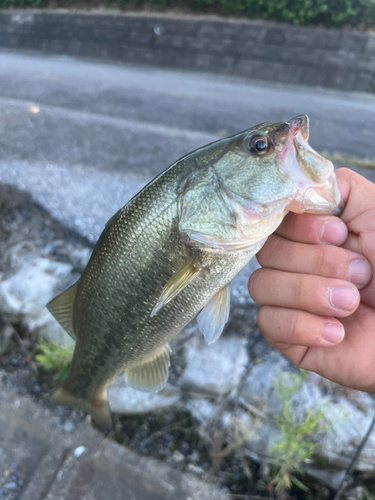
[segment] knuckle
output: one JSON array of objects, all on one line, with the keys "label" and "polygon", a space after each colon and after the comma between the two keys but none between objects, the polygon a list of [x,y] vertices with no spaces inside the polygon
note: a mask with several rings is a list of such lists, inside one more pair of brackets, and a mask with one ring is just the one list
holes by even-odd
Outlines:
[{"label": "knuckle", "polygon": [[299,304],[301,302],[301,298],[303,300],[305,296],[305,277],[302,275],[294,274],[296,275],[292,275],[292,278],[290,284],[290,289],[289,289],[291,294],[290,301],[295,305]]},{"label": "knuckle", "polygon": [[264,320],[265,320],[264,315],[265,317],[265,307],[262,307],[258,310],[256,318],[259,329],[264,333],[263,331],[263,327],[265,323]]},{"label": "knuckle", "polygon": [[281,238],[275,235],[270,235],[264,245],[258,253],[256,257],[259,263],[262,267],[266,267],[272,263],[274,263],[277,256],[280,250],[278,242]]},{"label": "knuckle", "polygon": [[332,251],[333,248],[329,246],[318,246],[317,249],[317,253],[315,262],[316,274],[320,276],[331,277],[337,278],[338,274],[337,265],[338,260]]},{"label": "knuckle", "polygon": [[269,259],[267,258],[273,253],[268,252],[268,245],[269,247],[268,239],[265,245],[264,245],[260,251],[256,254],[256,258],[260,266],[265,267]]},{"label": "knuckle", "polygon": [[289,328],[290,332],[289,334],[290,338],[289,340],[291,345],[297,344],[299,343],[299,339],[301,334],[301,328],[303,331],[303,325],[301,324],[300,315],[297,313],[295,313],[290,316],[289,321]]},{"label": "knuckle", "polygon": [[274,340],[275,334],[276,329],[277,331],[277,325],[275,325],[275,321],[273,308],[269,306],[264,306],[259,309],[257,316],[257,322],[259,329],[264,336],[267,341],[272,345],[276,344]]}]

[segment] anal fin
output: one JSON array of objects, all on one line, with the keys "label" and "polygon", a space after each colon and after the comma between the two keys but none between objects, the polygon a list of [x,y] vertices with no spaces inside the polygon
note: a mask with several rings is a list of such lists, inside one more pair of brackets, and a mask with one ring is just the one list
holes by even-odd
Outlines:
[{"label": "anal fin", "polygon": [[59,323],[74,340],[76,340],[76,338],[73,327],[73,304],[77,289],[79,280],[70,287],[47,304],[47,308]]},{"label": "anal fin", "polygon": [[230,285],[228,284],[217,292],[209,301],[202,310],[197,317],[198,326],[208,344],[214,343],[220,336],[227,321],[228,321],[230,308]]},{"label": "anal fin", "polygon": [[169,354],[170,350],[169,344],[166,344],[151,357],[143,363],[127,368],[124,373],[127,385],[137,390],[149,392],[158,391],[162,389],[166,384],[169,374],[170,358]]},{"label": "anal fin", "polygon": [[151,313],[151,317],[152,317],[175,297],[190,283],[191,283],[200,271],[199,262],[199,257],[195,255],[190,257],[184,266],[172,277],[164,288],[161,295],[158,300]]}]

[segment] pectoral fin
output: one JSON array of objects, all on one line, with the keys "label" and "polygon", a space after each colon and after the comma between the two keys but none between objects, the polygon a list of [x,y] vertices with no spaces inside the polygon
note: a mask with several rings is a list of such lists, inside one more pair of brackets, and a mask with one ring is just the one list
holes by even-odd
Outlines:
[{"label": "pectoral fin", "polygon": [[152,317],[175,297],[190,283],[191,283],[200,271],[198,260],[198,256],[192,256],[187,262],[170,280],[164,288],[161,295],[151,313],[151,317]]},{"label": "pectoral fin", "polygon": [[149,392],[158,391],[164,387],[167,381],[169,373],[170,359],[169,355],[170,349],[169,345],[166,344],[148,360],[141,364],[125,369],[125,380],[127,385],[137,390]]},{"label": "pectoral fin", "polygon": [[227,285],[215,294],[206,305],[197,317],[198,327],[203,334],[208,344],[214,343],[220,336],[227,321],[228,321],[230,308],[230,285]]},{"label": "pectoral fin", "polygon": [[78,285],[78,280],[76,283],[67,289],[67,290],[56,297],[50,302],[47,304],[47,308],[59,323],[74,340],[76,340],[76,338],[73,327],[73,304],[77,289]]}]

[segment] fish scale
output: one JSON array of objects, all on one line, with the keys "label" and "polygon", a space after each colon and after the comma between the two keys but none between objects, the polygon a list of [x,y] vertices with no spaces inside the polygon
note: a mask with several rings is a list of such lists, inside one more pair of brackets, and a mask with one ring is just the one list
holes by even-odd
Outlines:
[{"label": "fish scale", "polygon": [[[168,193],[173,194],[173,201],[165,208],[164,185],[168,178],[164,178],[140,195],[108,230],[106,241],[98,255],[89,264],[80,281],[77,293],[82,305],[74,318],[74,323],[80,325],[76,353],[73,359],[71,372],[64,386],[69,388],[72,380],[80,380],[80,386],[73,391],[77,397],[88,397],[88,386],[94,395],[103,383],[101,375],[105,376],[109,369],[116,375],[126,366],[146,357],[170,340],[200,311],[211,295],[234,278],[252,257],[244,252],[232,255],[224,253],[219,262],[215,254],[215,267],[211,269],[210,276],[204,275],[185,290],[153,318],[149,315],[165,284],[185,261],[187,253],[178,230],[177,197],[178,178],[173,180],[175,191],[168,185]],[[106,317],[98,318],[95,312],[103,307],[102,297],[106,297],[106,302],[111,303],[113,309],[110,320]],[[97,367],[93,374],[93,360],[86,358],[86,343],[92,346],[96,339],[98,358],[94,363]],[[104,344],[112,334],[118,341],[115,352],[107,350],[108,360],[103,354],[103,349],[99,344]],[[102,291],[93,298],[90,292],[93,282]],[[85,297],[91,300],[85,308]],[[159,201],[153,202],[150,208],[150,199]],[[132,217],[125,217],[129,211]],[[118,263],[114,269],[112,262]]]},{"label": "fish scale", "polygon": [[[307,117],[301,116],[290,121],[273,124],[265,123],[196,150],[175,163],[148,185],[125,206],[109,220],[95,247],[89,263],[78,282],[48,305],[51,312],[67,331],[75,335],[77,341],[68,377],[52,398],[60,404],[73,404],[86,409],[100,423],[110,426],[110,416],[106,403],[106,390],[110,382],[123,370],[128,385],[140,390],[160,390],[167,382],[169,361],[169,341],[199,313],[198,324],[210,344],[220,336],[229,313],[229,284],[260,248],[281,222],[288,210],[306,210],[312,213],[338,213],[340,200],[332,164],[318,155],[307,145],[308,131]],[[309,195],[316,187],[319,191],[310,200]]]}]

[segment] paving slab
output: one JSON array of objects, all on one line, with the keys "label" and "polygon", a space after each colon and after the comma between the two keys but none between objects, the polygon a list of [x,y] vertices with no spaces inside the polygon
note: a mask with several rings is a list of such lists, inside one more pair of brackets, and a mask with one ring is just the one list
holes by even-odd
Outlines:
[{"label": "paving slab", "polygon": [[194,500],[228,500],[228,496],[212,485],[191,476],[174,470],[161,461],[141,456],[108,439],[86,422],[82,422],[75,431],[67,432],[53,412],[42,404],[34,402],[29,396],[20,396],[5,388],[0,388],[0,491],[17,500],[31,500],[43,498],[50,500]]}]

